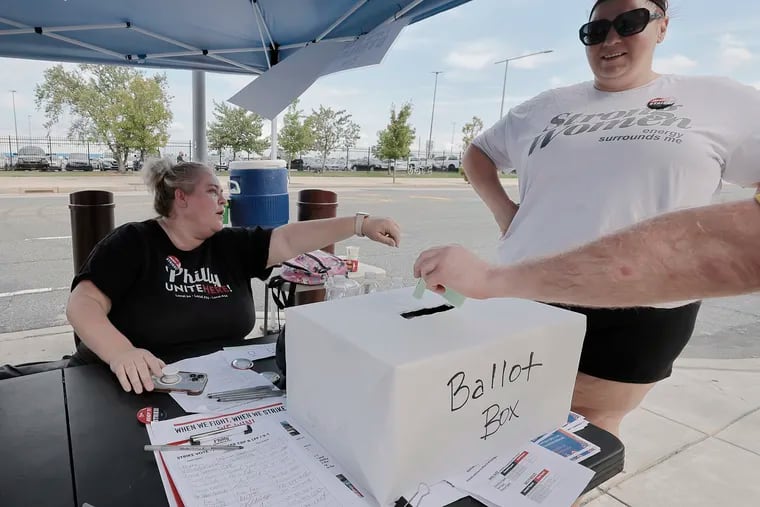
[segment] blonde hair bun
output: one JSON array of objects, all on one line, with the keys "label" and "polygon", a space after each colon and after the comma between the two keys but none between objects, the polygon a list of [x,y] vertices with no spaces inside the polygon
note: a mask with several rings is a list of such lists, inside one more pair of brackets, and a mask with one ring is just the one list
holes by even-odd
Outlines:
[{"label": "blonde hair bun", "polygon": [[151,158],[146,161],[142,168],[142,176],[145,183],[151,192],[155,193],[157,189],[161,184],[167,175],[173,175],[173,169],[174,165],[170,159],[166,158]]}]

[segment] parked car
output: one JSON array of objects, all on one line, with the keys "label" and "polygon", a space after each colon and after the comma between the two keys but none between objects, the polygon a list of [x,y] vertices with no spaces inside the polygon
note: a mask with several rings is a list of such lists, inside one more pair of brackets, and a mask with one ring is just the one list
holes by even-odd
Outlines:
[{"label": "parked car", "polygon": [[58,171],[64,171],[67,160],[65,156],[58,154],[53,154],[51,157],[51,161],[50,166],[51,170]]},{"label": "parked car", "polygon": [[92,165],[102,171],[114,170],[118,170],[119,166],[117,161],[113,158],[108,157],[104,157],[97,160],[97,166]]},{"label": "parked car", "polygon": [[37,146],[28,146],[24,146],[19,149],[16,164],[16,170],[41,169],[47,170],[50,165],[45,150]]},{"label": "parked car", "polygon": [[350,167],[351,171],[371,171],[380,170],[386,168],[387,164],[376,158],[372,157],[368,158],[366,157],[362,157],[351,161],[351,165]]},{"label": "parked car", "polygon": [[302,171],[303,171],[304,167],[304,163],[303,159],[298,158],[300,159],[294,159],[290,161],[290,166],[289,166],[291,170]]},{"label": "parked car", "polygon": [[441,169],[447,171],[452,172],[457,171],[461,165],[461,159],[457,156],[450,155],[445,158],[441,166]]},{"label": "parked car", "polygon": [[397,172],[406,172],[409,167],[409,162],[405,159],[400,159],[393,161],[389,161],[383,166],[390,170],[394,170]]},{"label": "parked car", "polygon": [[70,153],[67,160],[65,168],[66,171],[80,170],[85,171],[93,171],[93,167],[89,159],[85,153]]},{"label": "parked car", "polygon": [[323,167],[323,162],[321,157],[303,157],[303,165],[305,171],[322,171]]},{"label": "parked car", "polygon": [[444,169],[444,166],[446,158],[445,156],[436,156],[429,160],[431,164],[434,171],[440,171]]},{"label": "parked car", "polygon": [[332,171],[340,171],[347,170],[345,158],[327,158],[325,165],[325,169]]},{"label": "parked car", "polygon": [[[229,169],[229,160],[227,159],[223,159],[221,160],[217,157],[215,157],[214,168],[215,170],[220,171],[228,171]],[[209,158],[209,160],[213,160],[211,159]]]},{"label": "parked car", "polygon": [[425,159],[417,157],[410,157],[408,161],[407,167],[409,172],[415,172],[419,173],[423,169],[425,165]]}]

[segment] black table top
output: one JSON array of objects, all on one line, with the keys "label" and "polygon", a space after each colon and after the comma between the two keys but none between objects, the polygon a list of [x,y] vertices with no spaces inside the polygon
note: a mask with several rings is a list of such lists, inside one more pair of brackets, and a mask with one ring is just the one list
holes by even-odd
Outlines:
[{"label": "black table top", "polygon": [[[143,450],[143,445],[149,443],[147,432],[136,416],[139,409],[148,406],[162,408],[169,419],[185,415],[184,411],[165,393],[146,393],[139,395],[124,392],[111,372],[103,364],[64,369],[65,403],[60,371],[51,372],[0,382],[0,431],[13,436],[14,445],[6,456],[14,456],[14,460],[0,460],[0,484],[8,484],[11,497],[3,491],[3,506],[26,505],[81,505],[86,502],[99,507],[166,506],[167,502],[153,454]],[[623,466],[623,447],[619,439],[591,425],[578,434],[602,447],[602,453],[581,462],[597,472],[588,489],[595,487],[619,472]],[[277,371],[273,358],[258,362],[255,369]],[[470,498],[450,504],[457,507],[483,505]],[[38,422],[19,428],[18,419],[33,419]],[[10,405],[19,405],[22,409],[13,413],[6,408]],[[42,441],[36,436],[38,432],[46,435]],[[34,443],[33,453],[24,449]],[[36,470],[34,474],[23,470]]]},{"label": "black table top", "polygon": [[[136,419],[137,410],[145,406],[159,407],[164,410],[169,418],[185,415],[181,408],[166,394],[151,393],[138,396],[123,392],[110,371],[106,367],[86,366],[66,370],[66,378],[71,434],[72,459],[74,464],[77,496],[80,504],[85,501],[97,506],[106,505],[116,507],[137,505],[165,507],[167,503],[153,455],[142,450],[143,445],[149,443],[146,430]],[[623,467],[623,446],[617,438],[598,428],[590,425],[578,434],[603,448],[601,453],[584,460],[582,464],[594,470],[596,474],[586,490],[592,489],[620,472]],[[450,507],[479,506],[483,505],[469,497],[453,503]],[[271,364],[258,364],[260,372],[275,367]],[[104,411],[97,407],[110,407]]]},{"label": "black table top", "polygon": [[0,504],[6,507],[21,506],[49,506],[76,505],[72,481],[64,392],[61,369],[0,381],[0,432],[3,448],[0,454]]}]

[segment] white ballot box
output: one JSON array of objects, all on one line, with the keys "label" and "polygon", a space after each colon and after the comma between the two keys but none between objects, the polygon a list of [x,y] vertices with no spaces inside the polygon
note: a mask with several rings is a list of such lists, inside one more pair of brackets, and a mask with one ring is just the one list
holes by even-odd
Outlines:
[{"label": "white ballot box", "polygon": [[517,299],[467,300],[461,308],[449,308],[444,299],[428,290],[422,300],[413,299],[411,287],[287,309],[287,411],[383,505],[416,488],[420,482],[435,482],[521,444],[566,422],[585,329],[585,316],[543,304]]}]

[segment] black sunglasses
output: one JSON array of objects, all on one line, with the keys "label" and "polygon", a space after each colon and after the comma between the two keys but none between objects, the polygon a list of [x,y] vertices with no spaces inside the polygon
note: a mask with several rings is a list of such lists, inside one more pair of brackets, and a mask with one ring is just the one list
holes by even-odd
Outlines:
[{"label": "black sunglasses", "polygon": [[605,41],[608,35],[610,30],[614,27],[617,33],[622,37],[628,37],[642,32],[652,20],[664,18],[663,14],[651,12],[646,8],[640,8],[622,13],[612,21],[605,19],[592,21],[585,24],[581,27],[579,33],[581,42],[587,46],[597,45]]}]

